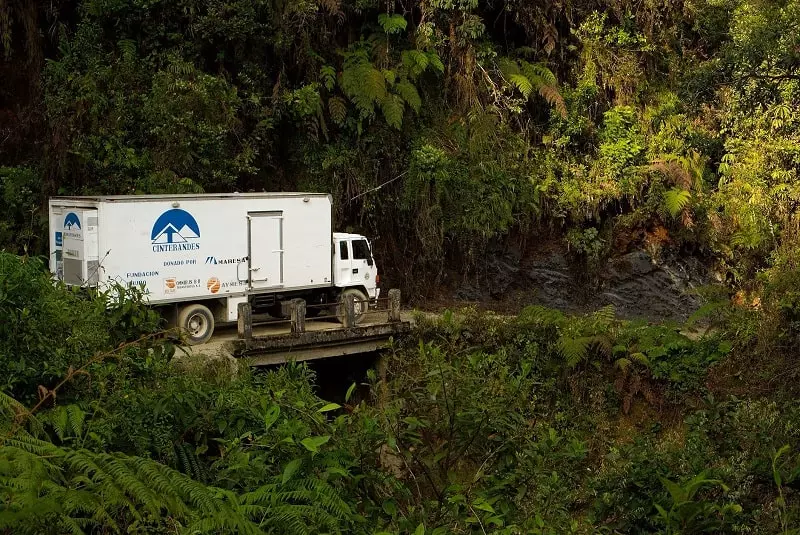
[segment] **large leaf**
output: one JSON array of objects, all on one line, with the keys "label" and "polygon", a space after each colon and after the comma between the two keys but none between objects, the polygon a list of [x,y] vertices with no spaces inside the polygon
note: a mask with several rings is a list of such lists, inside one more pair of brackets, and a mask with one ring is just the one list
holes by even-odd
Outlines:
[{"label": "large leaf", "polygon": [[317,453],[320,447],[329,441],[331,437],[329,436],[319,436],[317,437],[308,437],[302,440],[301,443],[307,450],[313,453]]}]

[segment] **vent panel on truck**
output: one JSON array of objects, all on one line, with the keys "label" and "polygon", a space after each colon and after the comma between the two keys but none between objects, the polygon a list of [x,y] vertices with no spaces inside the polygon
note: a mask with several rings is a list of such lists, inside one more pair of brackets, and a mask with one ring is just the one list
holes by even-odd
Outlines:
[{"label": "vent panel on truck", "polygon": [[83,286],[95,286],[99,283],[98,226],[98,217],[97,210],[91,209],[77,209],[65,208],[63,211],[61,260],[63,261],[63,269],[61,277],[65,284]]}]

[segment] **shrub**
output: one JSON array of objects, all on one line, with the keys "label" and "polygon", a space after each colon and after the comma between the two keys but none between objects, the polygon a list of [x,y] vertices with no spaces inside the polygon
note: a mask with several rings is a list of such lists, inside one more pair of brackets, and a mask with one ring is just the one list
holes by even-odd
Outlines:
[{"label": "shrub", "polygon": [[0,376],[2,380],[2,390],[22,399],[29,399],[34,396],[38,385],[48,386],[65,375],[70,367],[77,368],[98,352],[106,351],[125,340],[155,330],[157,320],[155,314],[135,301],[135,294],[123,292],[116,304],[109,307],[108,295],[91,296],[83,292],[53,282],[42,261],[36,258],[20,257],[6,253],[0,253],[0,359]]}]

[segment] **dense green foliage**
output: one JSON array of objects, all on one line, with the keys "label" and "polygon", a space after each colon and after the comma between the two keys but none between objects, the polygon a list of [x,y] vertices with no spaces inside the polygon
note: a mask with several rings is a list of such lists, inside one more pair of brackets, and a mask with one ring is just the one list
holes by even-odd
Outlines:
[{"label": "dense green foliage", "polygon": [[[798,216],[800,153],[800,0],[553,1],[431,0],[380,3],[375,0],[0,0],[0,251],[0,266],[0,530],[10,533],[770,533],[800,533],[800,275]],[[441,284],[449,266],[474,275],[498,240],[511,235],[531,244],[552,229],[588,274],[610,255],[645,247],[655,261],[670,251],[698,255],[720,280],[742,292],[714,297],[684,326],[618,321],[610,307],[579,318],[532,306],[514,318],[473,312],[419,318],[417,331],[390,352],[385,383],[371,374],[364,388],[345,389],[335,404],[316,395],[314,374],[304,365],[253,373],[217,360],[194,360],[175,350],[133,290],[117,301],[52,284],[38,255],[47,254],[45,199],[54,194],[320,190],[334,194],[337,228],[370,234],[390,284],[418,296]]]},{"label": "dense green foliage", "polygon": [[701,252],[722,279],[745,284],[795,235],[798,155],[798,31],[800,4],[794,0],[683,0],[675,2],[492,2],[430,0],[406,3],[369,0],[182,0],[178,1],[104,0],[21,2],[0,2],[0,42],[9,83],[0,93],[9,104],[0,113],[0,206],[7,217],[0,225],[0,244],[7,248],[43,252],[43,194],[106,192],[118,193],[304,189],[331,192],[337,203],[337,228],[355,226],[377,238],[377,248],[395,283],[415,292],[432,286],[448,263],[478,269],[482,251],[495,238],[543,225],[553,227],[592,262],[631,245]]},{"label": "dense green foliage", "polygon": [[[112,309],[135,340],[125,344],[95,311],[108,305],[106,296],[81,296],[50,282],[43,268],[30,260],[2,254],[0,289],[18,288],[14,300],[3,298],[4,313],[16,314],[27,328],[3,330],[0,363],[15,363],[0,399],[0,528],[12,533],[539,533],[798,533],[800,518],[800,411],[795,401],[799,384],[790,370],[798,350],[797,302],[791,274],[770,280],[763,312],[721,305],[704,312],[718,325],[713,334],[689,338],[673,327],[618,321],[610,307],[580,318],[533,306],[515,318],[467,311],[418,318],[415,334],[387,354],[387,381],[380,381],[370,369],[365,390],[343,385],[338,404],[320,399],[314,392],[315,375],[305,366],[289,365],[258,373],[232,367],[226,361],[182,356],[161,336],[146,336],[157,328],[134,294]],[[780,369],[761,367],[747,373],[765,350]],[[28,311],[48,321],[27,321]],[[777,347],[786,352],[786,359],[774,358]],[[744,385],[750,394],[730,395]],[[767,396],[754,394],[767,385]]]}]

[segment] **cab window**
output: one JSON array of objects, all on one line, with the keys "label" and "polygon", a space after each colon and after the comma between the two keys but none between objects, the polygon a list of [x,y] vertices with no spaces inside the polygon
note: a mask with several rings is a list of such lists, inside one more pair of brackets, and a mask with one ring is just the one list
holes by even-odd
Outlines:
[{"label": "cab window", "polygon": [[340,241],[339,245],[340,247],[340,259],[343,260],[348,260],[349,258],[348,242],[346,241]]},{"label": "cab window", "polygon": [[372,263],[372,259],[368,244],[366,240],[360,239],[362,240],[355,240],[352,242],[353,252],[353,258],[357,260],[366,260],[370,266]]}]

